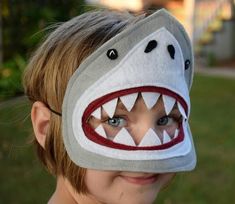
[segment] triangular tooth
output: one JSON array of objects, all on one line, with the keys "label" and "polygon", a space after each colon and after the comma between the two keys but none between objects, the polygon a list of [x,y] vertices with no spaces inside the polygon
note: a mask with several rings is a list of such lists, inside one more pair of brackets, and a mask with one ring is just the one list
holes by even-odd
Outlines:
[{"label": "triangular tooth", "polygon": [[96,109],[91,115],[98,119],[101,119],[101,107],[100,107]]},{"label": "triangular tooth", "polygon": [[150,128],[146,133],[144,137],[142,139],[138,146],[154,146],[161,145],[161,142],[158,136],[153,129]]},{"label": "triangular tooth", "polygon": [[115,112],[118,98],[116,98],[102,105],[103,108],[110,118],[112,118]]},{"label": "triangular tooth", "polygon": [[105,131],[102,125],[100,124],[95,130],[99,135],[105,138],[107,138]]},{"label": "triangular tooth", "polygon": [[171,139],[167,132],[164,130],[163,133],[163,144],[167,143],[171,141]]},{"label": "triangular tooth", "polygon": [[159,93],[151,92],[143,92],[141,93],[145,103],[148,109],[150,109],[156,104],[158,99],[160,96],[160,94]]},{"label": "triangular tooth", "polygon": [[122,128],[115,137],[113,141],[113,142],[122,144],[130,146],[136,146],[136,145],[133,139],[126,129],[124,128]]},{"label": "triangular tooth", "polygon": [[179,133],[179,129],[176,129],[174,134],[174,138],[176,138],[177,137]]},{"label": "triangular tooth", "polygon": [[171,111],[174,105],[176,100],[175,99],[171,97],[166,95],[162,95],[164,105],[166,114],[168,115]]},{"label": "triangular tooth", "polygon": [[138,96],[138,93],[135,93],[131,94],[120,97],[121,102],[122,102],[128,111],[130,111],[133,107]]},{"label": "triangular tooth", "polygon": [[187,116],[184,109],[178,101],[177,104],[177,105],[180,112],[185,119],[187,119]]}]

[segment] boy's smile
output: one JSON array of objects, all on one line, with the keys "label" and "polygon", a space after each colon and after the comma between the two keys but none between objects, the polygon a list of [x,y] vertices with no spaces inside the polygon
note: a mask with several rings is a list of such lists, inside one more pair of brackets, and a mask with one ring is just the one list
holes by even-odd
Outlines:
[{"label": "boy's smile", "polygon": [[160,10],[151,15],[145,14],[138,17],[125,12],[117,12],[104,10],[85,13],[65,23],[52,32],[35,53],[30,61],[24,76],[24,86],[26,94],[33,103],[31,115],[39,158],[51,173],[55,174],[57,178],[57,187],[49,203],[124,204],[153,204],[159,191],[168,184],[176,172],[188,171],[194,169],[196,162],[196,156],[188,119],[190,111],[190,98],[189,93],[193,78],[193,51],[188,35],[180,23],[165,10]]},{"label": "boy's smile", "polygon": [[[141,87],[136,89],[142,92],[131,92],[132,90],[125,90],[126,92],[130,92],[130,94],[119,96],[121,97],[111,98],[117,95],[114,93],[98,100],[94,101],[88,109],[92,106],[94,107],[90,109],[95,109],[87,120],[89,125],[83,127],[95,136],[98,143],[109,145],[115,148],[127,149],[130,148],[138,150],[143,149],[164,149],[172,146],[183,140],[184,137],[182,129],[182,123],[187,117],[187,106],[183,99],[168,90],[160,88]],[[107,98],[112,100],[103,102]],[[157,89],[160,92],[156,92]],[[98,108],[96,104],[99,104]]]},{"label": "boy's smile", "polygon": [[160,174],[148,174],[144,175],[134,175],[136,176],[123,175],[119,176],[126,181],[126,182],[137,185],[150,185],[156,182],[157,182],[158,179]]}]

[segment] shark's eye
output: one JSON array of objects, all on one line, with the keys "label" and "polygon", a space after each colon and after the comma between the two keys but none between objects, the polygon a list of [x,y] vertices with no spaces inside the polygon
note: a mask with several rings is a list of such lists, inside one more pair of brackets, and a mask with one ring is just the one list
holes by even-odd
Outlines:
[{"label": "shark's eye", "polygon": [[190,66],[191,63],[190,60],[187,59],[185,62],[185,70],[187,70]]},{"label": "shark's eye", "polygon": [[112,60],[114,60],[118,58],[118,53],[116,49],[109,49],[107,52],[107,57]]}]

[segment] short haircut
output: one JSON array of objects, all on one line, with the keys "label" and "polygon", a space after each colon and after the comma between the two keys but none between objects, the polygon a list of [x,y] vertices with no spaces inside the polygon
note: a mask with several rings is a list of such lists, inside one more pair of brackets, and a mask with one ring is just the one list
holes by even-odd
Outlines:
[{"label": "short haircut", "polygon": [[[31,58],[23,76],[23,82],[25,93],[31,102],[41,101],[52,109],[57,112],[61,112],[64,95],[69,80],[82,61],[92,53],[99,47],[107,41],[122,31],[144,18],[145,15],[134,16],[126,12],[104,10],[98,11],[90,11],[74,18],[60,25],[52,32],[35,52]],[[52,174],[57,176],[61,175],[69,180],[71,184],[78,193],[87,193],[87,189],[85,183],[85,169],[74,164],[69,157],[65,149],[63,142],[61,126],[62,118],[51,111],[50,123],[45,144],[45,149],[41,147],[34,137],[34,141],[39,159]]]}]

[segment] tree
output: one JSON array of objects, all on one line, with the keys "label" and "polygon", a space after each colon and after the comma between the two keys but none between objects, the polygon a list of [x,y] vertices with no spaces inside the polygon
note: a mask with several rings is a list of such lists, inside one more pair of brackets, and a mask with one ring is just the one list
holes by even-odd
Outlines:
[{"label": "tree", "polygon": [[16,55],[20,54],[24,57],[29,57],[26,55],[32,51],[41,39],[44,34],[43,31],[47,26],[56,22],[62,22],[67,20],[72,17],[80,14],[84,9],[84,4],[85,4],[83,0],[47,0],[19,0],[15,1],[9,0],[0,0],[0,2],[4,2],[4,10],[7,10],[7,15],[3,15],[2,21],[3,25],[3,35],[4,61],[11,59]]},{"label": "tree", "polygon": [[[0,64],[2,60],[3,67],[0,70],[0,100],[18,95],[23,93],[21,82],[21,75],[26,65],[26,60],[31,52],[41,40],[48,30],[47,27],[57,22],[63,22],[81,13],[86,9],[84,0],[12,0],[0,0],[0,23],[0,58]],[[4,51],[4,57],[3,54],[3,49]]]}]

